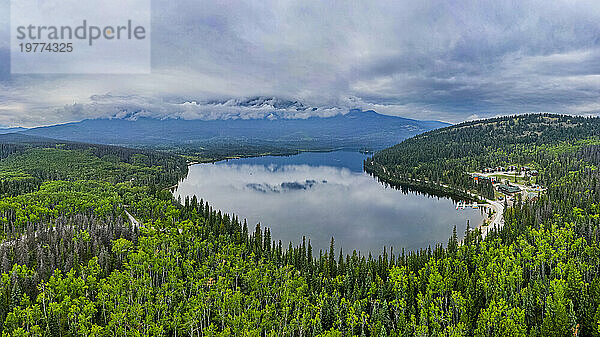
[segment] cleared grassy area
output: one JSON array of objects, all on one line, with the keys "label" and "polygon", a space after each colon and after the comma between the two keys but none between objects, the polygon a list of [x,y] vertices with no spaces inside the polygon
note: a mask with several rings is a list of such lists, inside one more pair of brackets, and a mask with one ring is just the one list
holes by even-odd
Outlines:
[{"label": "cleared grassy area", "polygon": [[529,183],[534,184],[536,183],[536,177],[526,177],[518,176],[503,174],[490,175],[501,181],[508,180],[511,182],[514,182],[520,184],[525,184]]}]

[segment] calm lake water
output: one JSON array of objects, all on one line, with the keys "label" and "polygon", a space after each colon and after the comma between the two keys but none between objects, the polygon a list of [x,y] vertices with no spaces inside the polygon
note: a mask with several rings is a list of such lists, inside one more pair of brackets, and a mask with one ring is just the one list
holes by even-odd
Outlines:
[{"label": "calm lake water", "polygon": [[282,241],[285,248],[291,240],[294,244],[301,243],[303,234],[310,240],[314,251],[328,248],[331,237],[335,238],[337,254],[341,246],[346,254],[355,249],[376,254],[382,251],[384,246],[393,246],[396,254],[403,248],[410,250],[432,246],[440,242],[446,244],[455,224],[460,237],[465,233],[467,219],[473,227],[482,221],[481,211],[477,209],[456,210],[454,202],[447,198],[435,197],[413,192],[405,192],[385,186],[363,171],[363,161],[367,156],[357,152],[338,152],[324,153],[303,153],[298,155],[281,157],[271,156],[230,160],[209,164],[198,164],[190,167],[188,176],[178,186],[174,196],[183,198],[194,195],[207,201],[216,209],[235,214],[241,219],[247,218],[250,232],[256,223],[270,227],[273,239]]}]

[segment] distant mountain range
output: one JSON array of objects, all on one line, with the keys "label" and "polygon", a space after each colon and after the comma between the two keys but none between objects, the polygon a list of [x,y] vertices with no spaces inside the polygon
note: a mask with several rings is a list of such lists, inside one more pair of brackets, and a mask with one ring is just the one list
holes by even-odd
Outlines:
[{"label": "distant mountain range", "polygon": [[19,127],[14,127],[10,128],[0,128],[0,134],[5,134],[21,132],[28,130],[27,128]]},{"label": "distant mountain range", "polygon": [[232,109],[238,106],[242,109],[260,109],[262,117],[250,119],[234,118],[205,120],[201,119],[165,118],[145,117],[149,115],[136,112],[122,114],[119,118],[91,119],[78,122],[28,129],[19,131],[24,134],[71,141],[139,147],[164,147],[209,148],[213,146],[227,147],[229,145],[242,147],[246,145],[308,150],[322,150],[338,148],[376,150],[394,145],[411,136],[450,125],[439,121],[422,121],[379,114],[372,110],[364,111],[355,108],[346,113],[338,113],[330,117],[320,117],[312,114],[307,118],[290,118],[290,114],[299,111],[317,111],[322,108],[308,107],[299,102],[274,99],[257,98],[244,101],[229,101],[208,103],[222,107],[225,104]]}]

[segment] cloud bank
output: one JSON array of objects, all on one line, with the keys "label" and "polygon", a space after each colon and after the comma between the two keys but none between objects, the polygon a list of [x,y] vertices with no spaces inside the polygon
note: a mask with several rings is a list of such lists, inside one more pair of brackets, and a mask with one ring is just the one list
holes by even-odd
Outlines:
[{"label": "cloud bank", "polygon": [[108,94],[104,95],[95,95],[90,98],[91,103],[83,104],[75,104],[67,105],[55,111],[56,115],[90,118],[116,118],[133,120],[144,118],[198,120],[257,119],[305,119],[311,117],[328,117],[348,113],[351,108],[359,106],[347,104],[351,101],[334,106],[308,106],[301,102],[282,99],[275,97],[267,97],[259,96],[241,99],[214,100],[202,101],[174,99],[170,100],[155,99],[150,97],[142,97],[134,95],[118,96]]},{"label": "cloud bank", "polygon": [[[152,74],[131,76],[42,76],[10,76],[6,40],[0,41],[0,124],[30,126],[82,119],[92,116],[112,116],[125,102],[113,97],[136,97],[135,107],[147,107],[147,113],[159,114],[204,115],[210,119],[210,113],[197,106],[214,100],[227,101],[232,98],[263,96],[297,100],[311,107],[345,107],[354,105],[369,106],[378,112],[420,119],[435,119],[455,122],[471,118],[540,111],[580,114],[598,114],[600,106],[600,2],[559,0],[485,1],[477,0],[457,1],[287,1],[275,0],[240,2],[236,1],[183,0],[178,1],[155,0],[152,4]],[[0,16],[0,37],[8,37],[8,22],[5,14]],[[223,105],[213,109],[220,114],[236,114]],[[111,104],[98,98],[108,94],[116,101]],[[171,102],[190,103],[185,107],[172,108]]]}]

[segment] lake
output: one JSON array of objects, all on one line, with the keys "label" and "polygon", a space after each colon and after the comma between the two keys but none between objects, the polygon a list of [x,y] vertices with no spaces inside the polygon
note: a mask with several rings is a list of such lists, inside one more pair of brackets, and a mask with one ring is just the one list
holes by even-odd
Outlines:
[{"label": "lake", "polygon": [[460,239],[464,235],[468,219],[473,227],[480,224],[483,218],[480,209],[456,210],[455,204],[450,198],[437,197],[414,192],[405,192],[385,186],[363,171],[363,161],[368,155],[356,152],[337,151],[324,153],[309,152],[291,156],[270,156],[238,159],[190,166],[188,175],[178,186],[174,194],[183,198],[194,195],[209,202],[213,208],[247,219],[249,230],[252,231],[256,223],[269,227],[273,239],[282,241],[285,248],[290,241],[296,244],[301,243],[303,234],[310,241],[317,256],[319,249],[327,250],[332,235],[335,239],[337,255],[341,246],[346,254],[355,249],[376,254],[380,253],[384,246],[393,247],[397,254],[403,249],[412,250],[447,242],[455,225]]}]

